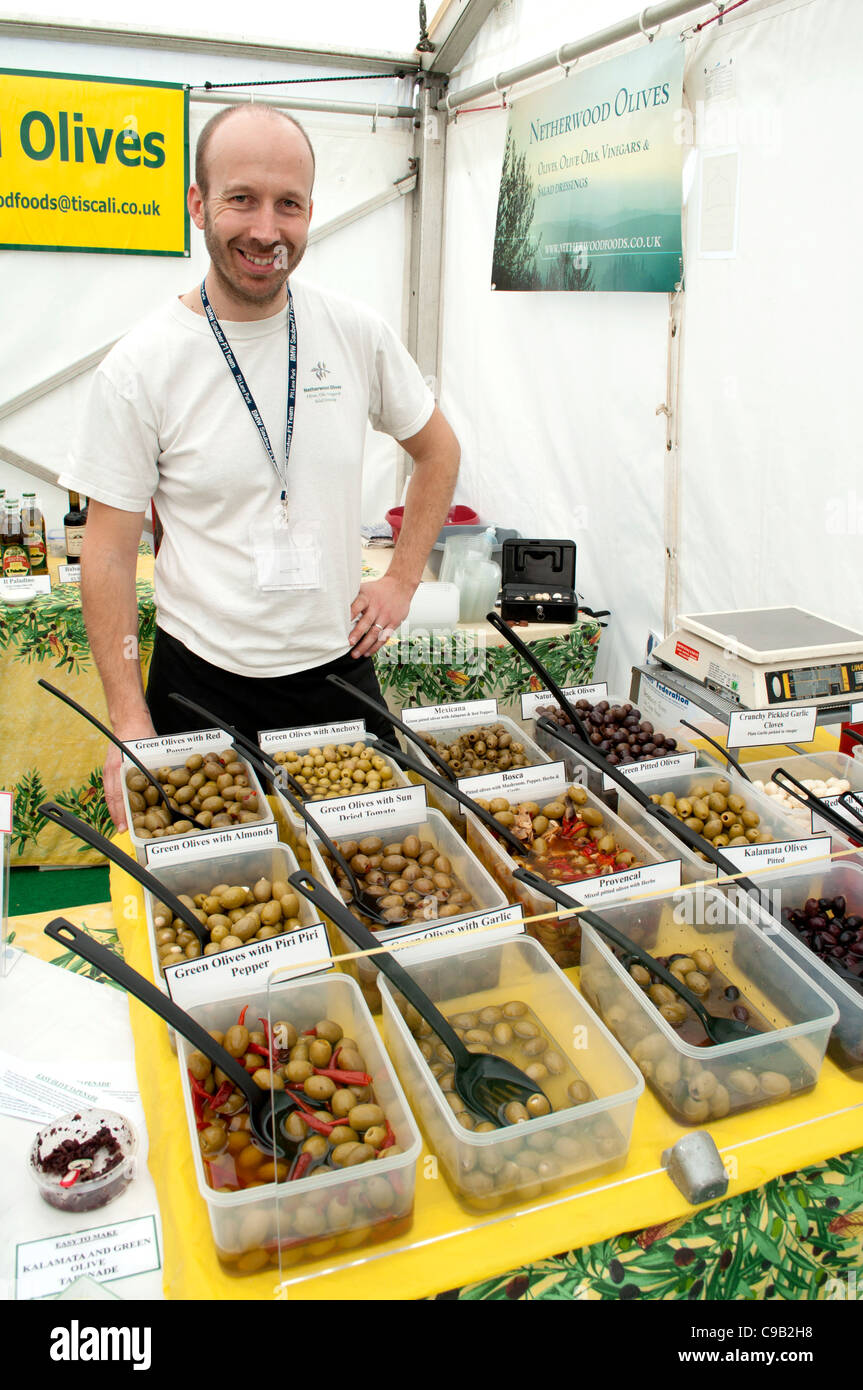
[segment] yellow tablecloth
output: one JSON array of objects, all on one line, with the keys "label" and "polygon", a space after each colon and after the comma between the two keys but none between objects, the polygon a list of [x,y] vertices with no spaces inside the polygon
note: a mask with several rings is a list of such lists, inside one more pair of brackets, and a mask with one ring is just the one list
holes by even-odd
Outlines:
[{"label": "yellow tablecloth", "polygon": [[[14,790],[12,852],[12,865],[84,865],[104,862],[100,855],[37,814],[39,805],[49,799],[58,801],[105,834],[113,831],[102,791],[101,768],[107,743],[103,736],[76,713],[36,684],[42,677],[107,723],[107,715],[101,682],[91,654],[81,610],[79,586],[56,583],[58,561],[51,556],[48,565],[55,587],[23,607],[0,605],[0,789]],[[139,554],[136,581],[139,617],[138,650],[145,680],[152,651],[155,620],[152,553]]]},{"label": "yellow tablecloth", "polygon": [[[506,1272],[515,1266],[648,1226],[662,1226],[694,1212],[660,1167],[660,1154],[687,1131],[676,1125],[648,1091],[639,1102],[628,1163],[618,1174],[482,1219],[465,1213],[451,1196],[443,1178],[425,1179],[419,1163],[413,1226],[405,1237],[286,1270],[281,1289],[277,1268],[242,1279],[227,1277],[216,1260],[205,1206],[197,1190],[176,1056],[171,1052],[164,1023],[130,999],[139,1083],[150,1132],[149,1165],[158,1191],[163,1221],[165,1292],[171,1299],[411,1299]],[[863,1145],[863,1085],[849,1080],[828,1060],[813,1093],[711,1124],[711,1131],[733,1174],[729,1196],[756,1188],[779,1175]],[[111,888],[115,922],[127,961],[144,975],[151,976],[141,891],[123,872],[111,867]],[[127,836],[117,842],[128,849]]]}]

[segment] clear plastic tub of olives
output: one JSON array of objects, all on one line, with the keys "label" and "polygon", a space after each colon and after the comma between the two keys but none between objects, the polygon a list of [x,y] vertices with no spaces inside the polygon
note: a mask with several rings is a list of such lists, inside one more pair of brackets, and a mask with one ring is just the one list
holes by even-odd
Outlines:
[{"label": "clear plastic tub of olives", "polygon": [[291,1113],[284,1125],[296,1148],[279,1160],[261,1150],[250,1137],[247,1101],[183,1038],[178,1039],[181,1080],[199,1192],[207,1207],[218,1260],[228,1274],[242,1276],[350,1252],[404,1234],[412,1223],[416,1165],[421,1149],[420,1135],[377,1030],[354,980],[334,972],[249,991],[242,999],[191,1007],[189,1013],[241,1059],[262,1089],[295,1087],[314,1123]]},{"label": "clear plastic tub of olives", "polygon": [[[805,864],[789,865],[774,875],[759,875],[758,886],[763,896],[761,905],[768,931],[777,946],[826,992],[839,1009],[839,1019],[833,1029],[828,1047],[829,1058],[852,1078],[863,1082],[863,867],[859,864],[840,860],[814,868]],[[841,974],[830,965],[831,961],[840,967]]]},{"label": "clear plastic tub of olives", "polygon": [[[595,700],[583,698],[574,701],[574,708],[584,723],[595,747],[608,756],[613,765],[622,766],[656,761],[682,753],[697,751],[689,740],[685,729],[675,725],[659,727],[629,701],[610,698]],[[553,760],[564,760],[567,779],[579,781],[616,808],[617,789],[606,791],[603,786],[603,773],[593,766],[580,761],[571,748],[543,729],[537,728],[535,734],[537,745]],[[578,732],[554,699],[550,695],[546,704],[537,707],[534,718],[549,717],[571,736]]]},{"label": "clear plastic tub of olives", "polygon": [[[202,954],[222,953],[303,928],[318,920],[315,910],[289,887],[288,878],[299,867],[290,847],[281,844],[265,846],[249,845],[180,862],[155,865],[153,874],[191,909],[211,937]],[[151,894],[145,892],[145,912],[154,980],[166,989],[164,970],[200,956],[203,951],[195,935]],[[225,993],[232,994],[242,987],[225,973]],[[168,1031],[174,1044],[173,1030]]]},{"label": "clear plastic tub of olives", "polygon": [[121,783],[130,836],[139,863],[147,864],[146,846],[167,837],[179,840],[208,837],[235,826],[272,823],[274,816],[256,773],[234,751],[223,732],[202,730],[203,736],[193,744],[194,751],[188,752],[184,736],[177,736],[178,752],[147,751],[147,740],[132,745],[141,762],[157,776],[173,807],[183,817],[172,822],[156,790],[136,767],[128,763],[123,764]]},{"label": "clear plastic tub of olives", "polygon": [[418,946],[398,955],[420,986],[458,1030],[468,1048],[506,1056],[533,1077],[543,1093],[530,1108],[514,1105],[507,1113],[508,1125],[496,1128],[468,1110],[453,1088],[451,1056],[386,979],[381,979],[385,1041],[400,1078],[454,1195],[472,1212],[490,1212],[511,1203],[528,1203],[559,1189],[617,1170],[626,1162],[636,1104],[645,1084],[636,1067],[568,980],[533,939],[522,933],[486,946],[468,938],[442,946]]},{"label": "clear plastic tub of olives", "polygon": [[[495,910],[506,906],[508,900],[487,869],[477,860],[442,813],[430,808],[424,821],[388,828],[379,819],[359,826],[349,839],[341,835],[334,841],[347,857],[363,892],[370,891],[383,915],[388,915],[393,925],[384,928],[369,918],[363,919],[368,927],[379,935],[382,944],[409,931],[455,922],[474,912]],[[365,1001],[374,1013],[380,1011],[379,973],[373,959],[358,958],[344,963],[360,984]],[[344,897],[342,874],[322,848],[320,882],[329,890]],[[352,952],[356,948],[344,938],[337,925],[326,919],[334,952]]]},{"label": "clear plastic tub of olives", "polygon": [[838,1010],[832,1000],[765,932],[759,912],[738,906],[715,888],[690,887],[653,900],[603,906],[602,917],[661,961],[699,996],[710,1014],[735,1018],[758,1032],[758,1036],[719,1045],[711,1044],[697,1015],[669,987],[652,978],[643,966],[625,960],[619,948],[611,948],[587,923],[583,923],[581,985],[583,994],[628,1052],[667,1111],[682,1125],[704,1125],[735,1113],[789,1098],[815,1087]]},{"label": "clear plastic tub of olives", "polygon": [[[676,818],[706,838],[719,850],[775,842],[779,854],[781,842],[802,838],[800,824],[790,818],[766,796],[735,772],[716,776],[710,769],[703,769],[662,775],[643,784],[643,790],[655,802],[667,808]],[[619,795],[617,815],[664,858],[675,856],[681,860],[683,882],[688,883],[715,878],[717,871],[711,862],[683,844],[628,797]],[[829,852],[826,839],[824,853]]]},{"label": "clear plastic tub of olives", "polygon": [[[260,734],[260,742],[263,749],[285,767],[286,771],[303,787],[310,802],[370,794],[410,785],[410,780],[401,769],[377,750],[368,748],[362,737],[349,741],[326,737],[323,731],[315,738],[293,742],[287,747],[279,741],[278,730]],[[305,832],[305,824],[279,792],[278,786],[272,788],[277,799],[277,817],[284,832],[282,836],[290,841]]]},{"label": "clear plastic tub of olives", "polygon": [[[541,802],[503,797],[483,799],[480,803],[525,842],[523,862],[470,811],[466,817],[467,845],[493,876],[510,903],[521,903],[528,918],[546,915],[545,920],[528,923],[528,929],[563,969],[580,963],[581,924],[578,916],[556,919],[554,901],[512,877],[519,864],[553,883],[565,884],[597,877],[608,877],[611,884],[615,873],[678,857],[666,842],[660,851],[612,811],[588,788],[562,781],[544,795]],[[621,894],[634,891],[622,884]]]},{"label": "clear plastic tub of olives", "polygon": [[[512,719],[502,717],[493,721],[445,724],[435,723],[432,728],[424,729],[421,724],[412,723],[417,733],[448,763],[458,778],[469,778],[540,765],[548,762],[549,758],[539,745]],[[429,804],[443,812],[461,834],[465,829],[465,811],[459,803],[436,788],[428,787]],[[438,771],[417,745],[410,751],[434,772]]]}]

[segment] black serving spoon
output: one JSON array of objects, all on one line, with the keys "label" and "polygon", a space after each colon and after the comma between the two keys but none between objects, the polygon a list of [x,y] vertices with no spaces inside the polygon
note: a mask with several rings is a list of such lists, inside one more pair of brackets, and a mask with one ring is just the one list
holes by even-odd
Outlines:
[{"label": "black serving spoon", "polygon": [[314,1104],[309,1100],[304,1106],[292,1092],[259,1087],[239,1060],[226,1051],[211,1035],[165,993],[132,968],[115,953],[95,941],[63,918],[58,916],[45,927],[44,933],[60,944],[69,948],[124,988],[145,1006],[158,1015],[194,1047],[210,1059],[242,1093],[248,1102],[251,1131],[257,1141],[267,1152],[275,1153],[281,1158],[293,1158],[303,1139],[293,1140],[284,1134],[283,1122],[291,1112],[314,1111]]},{"label": "black serving spoon", "polygon": [[[501,838],[517,853],[530,857],[531,852],[510,830],[457,786],[437,777],[425,766],[401,750],[394,750],[387,744],[387,751],[400,766],[417,774],[470,811],[497,836]],[[383,748],[372,741],[369,746]]]},{"label": "black serving spoon", "polygon": [[327,681],[350,695],[363,705],[376,713],[402,732],[407,739],[420,749],[447,779],[453,782],[457,780],[456,775],[450,766],[418,733],[392,713],[389,709],[335,674],[329,674]]},{"label": "black serving spoon", "polygon": [[570,721],[582,741],[586,743],[590,742],[588,733],[582,720],[548,670],[536,656],[528,645],[522,641],[496,611],[492,610],[486,615],[486,619],[530,666],[544,683]]},{"label": "black serving spoon", "polygon": [[151,873],[86,822],[55,802],[45,802],[39,808],[39,813],[46,819],[55,823],[103,854],[148,890],[192,931],[203,949],[210,942],[210,936],[189,908]]},{"label": "black serving spoon", "polygon": [[577,911],[579,920],[586,922],[601,935],[655,975],[684,1000],[697,1016],[710,1040],[717,1045],[764,1035],[735,1019],[717,1017],[709,1012],[696,994],[678,980],[661,963],[594,912],[580,907],[557,885],[552,885],[523,869],[517,869],[514,876],[531,888],[551,898],[562,907]]},{"label": "black serving spoon", "polygon": [[508,1124],[504,1112],[510,1103],[517,1102],[525,1106],[532,1097],[542,1096],[551,1107],[538,1085],[512,1063],[491,1053],[470,1053],[447,1020],[416,982],[388,952],[381,951],[379,941],[347,908],[312,877],[302,870],[289,876],[290,884],[340,927],[344,934],[360,948],[375,950],[374,963],[429,1025],[453,1057],[453,1082],[455,1090],[468,1108],[492,1124],[504,1126]]},{"label": "black serving spoon", "polygon": [[54,695],[73,709],[95,727],[128,758],[156,790],[173,823],[188,820],[188,816],[181,810],[171,805],[169,798],[157,778],[130,749],[127,744],[119,739],[94,715],[66,694],[40,678],[36,683]]},{"label": "black serving spoon", "polygon": [[613,765],[591,744],[584,746],[571,737],[567,731],[560,728],[545,716],[538,720],[538,727],[548,733],[552,732],[578,756],[605,773],[650,816],[688,847],[700,853],[726,876],[735,878],[740,886],[757,899],[760,895],[751,880],[740,876],[737,867],[702,836],[685,825],[675,817],[666,808],[651,801],[649,795],[633,780],[628,778]]},{"label": "black serving spoon", "polygon": [[751,783],[752,780],[741,763],[731,755],[727,748],[693,724],[681,718],[679,721],[680,725],[694,732],[714,747],[728,764],[734,768],[742,778]]},{"label": "black serving spoon", "polygon": [[853,825],[842,817],[833,806],[828,806],[819,798],[813,795],[805,785],[783,768],[775,768],[770,779],[783,791],[809,809],[812,814],[820,817],[839,833],[850,839],[860,838],[861,832],[858,826]]},{"label": "black serving spoon", "polygon": [[[363,893],[348,862],[337,846],[320,826],[316,818],[307,810],[304,789],[276,759],[223,719],[179,694],[173,692],[170,697],[177,703],[189,708],[199,716],[211,721],[226,732],[257,772],[267,778],[275,780],[281,794],[296,813],[319,838],[343,872],[350,887],[352,898],[362,912],[379,925],[387,927],[393,924],[381,914],[373,896]],[[299,795],[294,796],[286,789],[284,782],[290,784]]]}]

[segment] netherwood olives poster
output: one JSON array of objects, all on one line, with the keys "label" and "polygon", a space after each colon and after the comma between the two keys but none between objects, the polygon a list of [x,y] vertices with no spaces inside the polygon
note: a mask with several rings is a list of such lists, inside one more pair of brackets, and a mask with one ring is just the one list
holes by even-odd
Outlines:
[{"label": "netherwood olives poster", "polygon": [[683,45],[675,39],[645,44],[630,53],[580,73],[577,67],[568,77],[514,103],[510,108],[496,225],[491,283],[498,290],[667,292],[674,289],[682,275],[680,110],[682,101]]},{"label": "netherwood olives poster", "polygon": [[182,85],[0,69],[0,246],[12,249],[62,250],[184,256],[189,254],[189,222],[185,199],[189,164],[188,92]]}]

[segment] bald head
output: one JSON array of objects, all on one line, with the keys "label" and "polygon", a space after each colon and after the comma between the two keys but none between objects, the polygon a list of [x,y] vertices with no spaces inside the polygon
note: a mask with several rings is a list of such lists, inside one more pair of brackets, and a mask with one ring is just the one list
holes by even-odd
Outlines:
[{"label": "bald head", "polygon": [[[301,124],[280,108],[256,102],[252,104],[236,104],[223,109],[208,120],[198,138],[195,159],[195,182],[204,198],[208,196],[210,185],[210,147],[217,132],[229,122],[284,122],[300,134],[307,148],[311,161],[311,177],[313,182],[315,167],[315,156],[309,137]],[[261,137],[266,140],[266,132]]]}]

